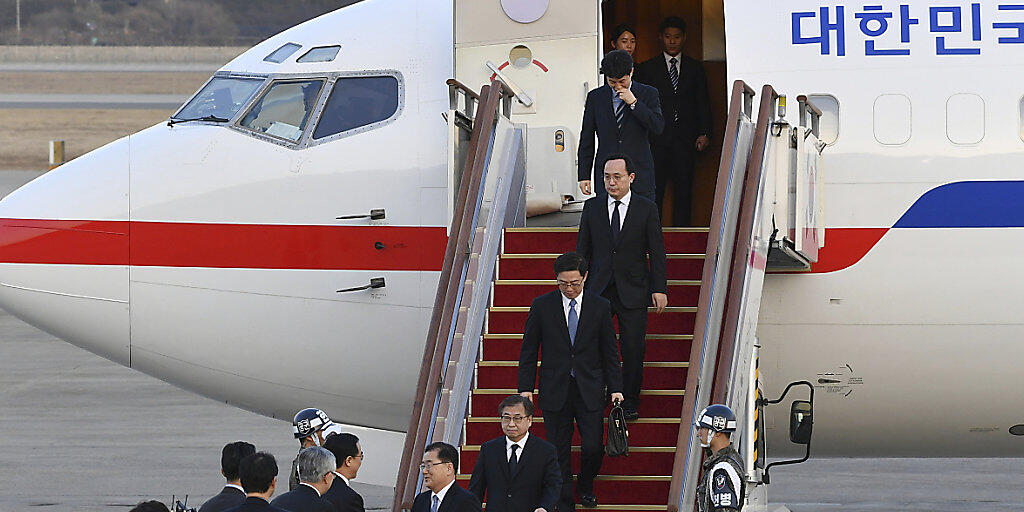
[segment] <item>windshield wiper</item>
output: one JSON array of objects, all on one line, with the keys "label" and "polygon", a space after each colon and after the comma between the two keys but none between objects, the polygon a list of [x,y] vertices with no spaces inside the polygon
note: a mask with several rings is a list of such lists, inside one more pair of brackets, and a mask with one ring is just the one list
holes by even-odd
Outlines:
[{"label": "windshield wiper", "polygon": [[167,121],[167,126],[172,126],[178,123],[196,121],[205,121],[210,122],[225,123],[229,121],[229,119],[219,117],[212,115],[207,116],[192,118],[186,118],[182,119],[172,118]]}]

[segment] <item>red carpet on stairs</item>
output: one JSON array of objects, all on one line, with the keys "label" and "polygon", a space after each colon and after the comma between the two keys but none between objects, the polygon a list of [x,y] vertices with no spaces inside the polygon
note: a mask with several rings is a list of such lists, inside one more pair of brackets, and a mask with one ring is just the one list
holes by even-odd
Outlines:
[{"label": "red carpet on stairs", "polygon": [[[629,457],[607,458],[594,485],[601,511],[652,511],[665,510],[681,410],[707,239],[707,228],[667,228],[664,234],[668,253],[669,309],[664,314],[649,313],[643,390],[639,410],[641,420],[629,423],[630,453]],[[498,280],[494,285],[486,332],[483,338],[461,453],[459,483],[466,486],[481,444],[502,434],[496,406],[505,397],[516,392],[519,353],[523,327],[533,298],[556,288],[552,267],[555,256],[575,248],[576,230],[569,228],[520,228],[506,230],[498,266]],[[545,436],[542,412],[538,409],[531,431],[534,435]],[[573,467],[579,471],[578,432],[574,438]]]}]

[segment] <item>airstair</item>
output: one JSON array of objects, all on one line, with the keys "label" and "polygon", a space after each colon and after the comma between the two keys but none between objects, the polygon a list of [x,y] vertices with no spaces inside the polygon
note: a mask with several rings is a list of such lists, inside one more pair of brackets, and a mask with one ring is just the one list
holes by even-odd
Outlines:
[{"label": "airstair", "polygon": [[[629,457],[607,458],[595,483],[599,511],[692,511],[702,455],[691,424],[694,414],[709,403],[724,402],[737,412],[741,435],[733,441],[747,461],[748,510],[767,508],[763,408],[768,402],[759,396],[756,327],[764,273],[770,268],[803,269],[813,263],[823,242],[821,226],[820,144],[816,138],[818,112],[802,97],[798,98],[800,124],[785,123],[784,100],[768,85],[761,91],[757,119],[753,118],[755,92],[740,81],[734,87],[710,228],[665,228],[664,233],[668,256],[669,308],[663,314],[649,313],[644,378],[638,421],[629,424]],[[407,510],[422,487],[422,475],[416,470],[425,445],[440,440],[460,447],[459,484],[466,486],[482,443],[502,434],[496,405],[515,391],[522,331],[532,299],[555,288],[551,265],[557,255],[575,248],[576,228],[525,228],[526,126],[511,123],[509,114],[514,95],[498,80],[476,93],[450,79],[449,166],[459,194],[453,197],[449,240],[396,489],[393,511]],[[809,402],[795,403],[793,439],[809,446],[811,410]],[[531,433],[545,437],[543,416],[538,410]],[[579,469],[578,434],[574,439],[573,466]]]}]

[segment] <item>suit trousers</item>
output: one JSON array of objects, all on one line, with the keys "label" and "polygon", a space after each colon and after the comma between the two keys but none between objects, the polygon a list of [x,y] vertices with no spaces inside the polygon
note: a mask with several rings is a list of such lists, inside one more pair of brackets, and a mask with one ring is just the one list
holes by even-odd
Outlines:
[{"label": "suit trousers", "polygon": [[623,408],[627,410],[636,410],[639,404],[643,373],[643,366],[646,348],[647,308],[629,308],[625,307],[619,297],[617,289],[613,280],[601,295],[610,301],[613,315],[618,318],[619,350],[622,361],[623,393],[625,400]]},{"label": "suit trousers", "polygon": [[652,154],[655,164],[656,202],[660,212],[662,211],[665,192],[668,182],[672,181],[673,191],[673,205],[671,225],[677,227],[686,227],[690,225],[693,180],[696,151],[693,147],[687,147],[685,142],[680,142],[671,146],[652,145]]},{"label": "suit trousers", "polygon": [[572,483],[571,446],[574,421],[580,433],[581,441],[581,463],[576,488],[579,494],[593,494],[593,482],[600,470],[604,456],[603,433],[603,409],[591,411],[587,409],[580,395],[576,379],[570,376],[567,400],[563,408],[558,411],[543,411],[547,440],[555,446],[559,466],[562,473],[563,482],[559,506],[559,512],[574,512],[575,499]]}]

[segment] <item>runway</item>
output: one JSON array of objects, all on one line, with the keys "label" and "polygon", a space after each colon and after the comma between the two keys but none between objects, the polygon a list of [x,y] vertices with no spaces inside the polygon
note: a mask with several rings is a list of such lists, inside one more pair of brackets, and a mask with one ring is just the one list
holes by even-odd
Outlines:
[{"label": "runway", "polygon": [[[59,511],[94,511],[125,510],[141,500],[156,499],[169,503],[172,496],[189,495],[189,506],[196,506],[220,489],[219,452],[224,443],[242,439],[276,455],[283,475],[297,449],[288,422],[258,416],[187,392],[80,350],[28,325],[0,310],[0,477],[0,512],[28,510]],[[1024,510],[1024,481],[1019,468],[1024,461],[1017,459],[813,459],[805,464],[775,469],[769,495],[772,502],[786,505],[795,512],[832,511],[860,512],[918,510],[949,512],[968,510],[1005,511]],[[402,436],[390,433],[359,430],[366,459],[354,488],[364,495],[368,510],[382,510],[391,506],[392,486],[364,483],[392,481]],[[0,195],[40,174],[33,171],[0,171]],[[884,435],[884,425],[879,424],[879,435]]]},{"label": "runway", "polygon": [[0,94],[0,109],[165,109],[171,111],[175,110],[187,100],[189,96],[161,94]]}]

